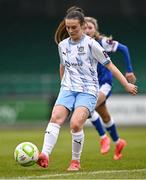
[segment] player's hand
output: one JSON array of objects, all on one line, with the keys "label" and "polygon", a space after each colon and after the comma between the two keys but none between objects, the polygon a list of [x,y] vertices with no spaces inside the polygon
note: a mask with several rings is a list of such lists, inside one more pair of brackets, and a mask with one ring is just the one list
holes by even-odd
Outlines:
[{"label": "player's hand", "polygon": [[136,78],[133,72],[128,73],[127,71],[125,75],[125,76],[128,82],[134,84],[136,83]]},{"label": "player's hand", "polygon": [[136,95],[138,92],[137,88],[139,88],[135,85],[130,83],[128,83],[126,87],[125,86],[126,91],[132,94],[132,95]]}]

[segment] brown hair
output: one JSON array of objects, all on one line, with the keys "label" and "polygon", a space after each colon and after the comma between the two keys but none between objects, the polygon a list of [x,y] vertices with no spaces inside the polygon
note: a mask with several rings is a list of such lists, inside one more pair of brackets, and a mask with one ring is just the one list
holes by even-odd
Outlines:
[{"label": "brown hair", "polygon": [[64,19],[78,19],[79,20],[81,25],[83,25],[85,23],[84,14],[83,10],[81,8],[74,6],[71,7],[67,10],[67,14]]},{"label": "brown hair", "polygon": [[66,29],[65,22],[66,21],[62,20],[57,29],[55,33],[55,40],[56,44],[60,44],[58,43],[60,42],[66,38],[69,37],[68,33]]},{"label": "brown hair", "polygon": [[66,29],[65,22],[65,19],[77,19],[79,20],[81,25],[83,25],[85,22],[83,10],[81,8],[74,6],[70,7],[67,11],[67,13],[64,19],[64,20],[62,20],[57,29],[55,33],[55,38],[54,38],[56,43],[58,44],[61,41],[68,37],[69,37],[68,33]]}]

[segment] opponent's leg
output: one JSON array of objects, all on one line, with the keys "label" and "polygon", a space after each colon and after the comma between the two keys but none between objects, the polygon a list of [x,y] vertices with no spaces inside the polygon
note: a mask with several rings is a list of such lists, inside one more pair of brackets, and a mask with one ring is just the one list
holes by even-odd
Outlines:
[{"label": "opponent's leg", "polygon": [[115,151],[114,160],[118,160],[122,158],[122,154],[121,153],[123,149],[126,145],[126,141],[122,139],[120,139],[118,134],[114,120],[111,117],[107,109],[106,104],[103,104],[101,105],[96,109],[100,115],[104,123],[106,129],[109,133],[112,139],[115,143],[116,144]]}]

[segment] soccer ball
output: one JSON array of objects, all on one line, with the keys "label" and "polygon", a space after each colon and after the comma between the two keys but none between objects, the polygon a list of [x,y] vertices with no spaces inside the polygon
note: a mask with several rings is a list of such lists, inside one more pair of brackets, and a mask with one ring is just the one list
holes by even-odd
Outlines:
[{"label": "soccer ball", "polygon": [[29,142],[23,142],[19,144],[18,144],[16,148],[15,149],[14,154],[14,158],[16,162],[19,162],[17,163],[23,166],[30,166],[34,165],[37,161],[38,160],[39,152],[38,148],[33,143]]}]

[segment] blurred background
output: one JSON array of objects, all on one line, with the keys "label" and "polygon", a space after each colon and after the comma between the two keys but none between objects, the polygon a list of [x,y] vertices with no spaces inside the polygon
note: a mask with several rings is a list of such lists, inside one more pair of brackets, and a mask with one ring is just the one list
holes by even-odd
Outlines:
[{"label": "blurred background", "polygon": [[[29,124],[41,124],[48,121],[51,109],[58,93],[60,85],[59,74],[59,60],[57,47],[54,41],[54,33],[59,23],[64,17],[67,9],[71,6],[75,5],[83,8],[86,16],[92,16],[98,19],[100,32],[107,35],[112,35],[114,39],[128,46],[131,56],[134,71],[137,77],[137,84],[139,87],[139,95],[135,97],[126,94],[126,93],[122,86],[114,79],[113,95],[109,100],[109,107],[118,124],[142,125],[146,125],[146,79],[146,48],[145,44],[146,40],[145,36],[146,28],[146,1],[130,0],[94,0],[90,1],[79,0],[81,1],[73,0],[64,1],[62,0],[0,0],[0,126],[6,125]],[[125,72],[125,66],[123,58],[121,54],[116,53],[111,55],[112,59],[124,74]]]}]

